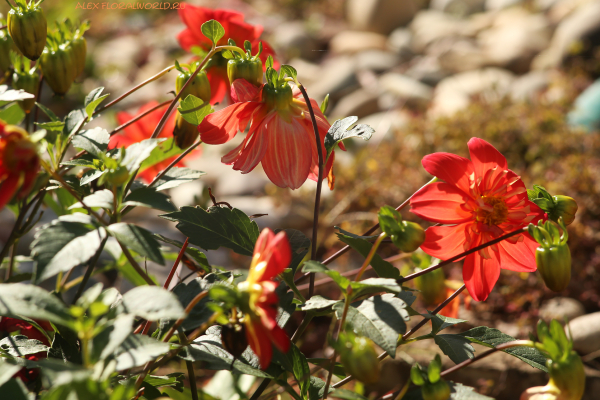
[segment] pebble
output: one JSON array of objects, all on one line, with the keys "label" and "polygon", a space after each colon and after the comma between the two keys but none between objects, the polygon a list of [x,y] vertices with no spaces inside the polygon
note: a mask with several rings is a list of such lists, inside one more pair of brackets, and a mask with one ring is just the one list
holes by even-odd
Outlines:
[{"label": "pebble", "polygon": [[572,319],[565,328],[566,335],[572,334],[574,350],[584,354],[588,354],[595,351],[600,350],[600,312],[597,312],[585,315]]},{"label": "pebble", "polygon": [[566,297],[555,297],[543,303],[539,311],[539,315],[544,321],[549,322],[553,319],[557,319],[561,323],[566,320],[571,321],[585,314],[585,309],[582,303],[575,299]]}]

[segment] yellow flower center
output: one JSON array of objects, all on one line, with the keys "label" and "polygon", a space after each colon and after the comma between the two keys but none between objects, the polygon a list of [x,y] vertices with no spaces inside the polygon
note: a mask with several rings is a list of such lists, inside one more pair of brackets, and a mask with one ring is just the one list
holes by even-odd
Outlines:
[{"label": "yellow flower center", "polygon": [[482,196],[482,198],[484,205],[479,208],[476,213],[476,220],[484,223],[488,225],[499,225],[507,220],[508,212],[508,208],[503,198],[499,197],[491,196]]}]

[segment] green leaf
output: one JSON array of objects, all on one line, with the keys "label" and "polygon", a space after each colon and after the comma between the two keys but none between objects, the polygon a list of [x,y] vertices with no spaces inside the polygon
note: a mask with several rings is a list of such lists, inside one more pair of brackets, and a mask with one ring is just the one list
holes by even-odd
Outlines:
[{"label": "green leaf", "polygon": [[120,371],[145,365],[146,363],[155,359],[159,356],[167,353],[170,349],[170,344],[156,340],[156,339],[143,335],[135,335],[131,334],[123,342],[116,351],[116,370]]},{"label": "green leaf", "polygon": [[251,256],[253,253],[254,245],[259,235],[259,229],[256,223],[249,218],[246,214],[237,209],[230,210],[229,208],[211,207],[207,211],[202,208],[185,206],[176,212],[160,216],[165,219],[177,222],[176,228],[189,238],[189,242],[206,250],[214,250],[220,247],[226,247],[240,254]]},{"label": "green leaf", "polygon": [[470,340],[460,335],[451,334],[434,335],[434,341],[440,348],[453,362],[457,364],[474,357],[475,350],[471,344]]},{"label": "green leaf", "polygon": [[369,294],[375,293],[386,292],[396,293],[397,294],[401,292],[401,286],[394,279],[386,278],[370,278],[357,282],[351,282],[352,292],[352,298],[355,298]]},{"label": "green leaf", "polygon": [[86,185],[101,177],[104,174],[108,172],[108,170],[100,171],[102,170],[89,170],[91,171],[86,171],[83,175],[80,181],[80,186]]},{"label": "green leaf", "polygon": [[[368,337],[383,349],[393,358],[395,357],[397,341],[399,336],[406,332],[406,325],[405,321],[409,321],[409,316],[406,310],[406,303],[400,299],[391,294],[385,294],[382,296],[375,296],[369,299],[360,302],[354,303],[349,307],[346,321],[351,324],[356,332],[360,335]],[[337,317],[341,318],[344,306],[342,302],[332,306],[336,312]]]},{"label": "green leaf", "polygon": [[206,174],[205,172],[193,170],[189,168],[183,168],[173,167],[164,175],[159,180],[153,187],[156,191],[160,191],[177,187],[182,184],[194,181],[195,180]]},{"label": "green leaf", "polygon": [[355,116],[351,116],[340,120],[336,120],[327,133],[324,140],[327,157],[332,153],[335,147],[339,142],[352,137],[359,137],[366,141],[370,139],[375,131],[374,129],[367,125],[363,124],[356,125],[356,126],[349,130],[347,129],[359,119]]},{"label": "green leaf", "polygon": [[280,73],[286,74],[289,77],[293,78],[295,82],[296,80],[297,82],[297,72],[295,68],[290,65],[284,65],[286,64],[282,65],[281,64]]},{"label": "green leaf", "polygon": [[33,94],[25,92],[23,89],[13,90],[15,89],[9,89],[7,85],[0,85],[0,102],[7,102],[20,101],[28,99],[32,99],[36,97]]},{"label": "green leaf", "polygon": [[[42,269],[38,263],[35,276],[35,281],[40,282],[53,276],[61,272],[65,272],[75,267],[88,261],[100,250],[107,235],[105,229],[101,227],[80,236],[76,237],[67,243],[59,250],[55,254],[47,265]],[[55,238],[53,238],[52,245],[56,246]],[[36,251],[35,247],[32,251]]]},{"label": "green leaf", "polygon": [[180,103],[178,110],[183,118],[188,122],[193,125],[199,125],[205,117],[214,111],[209,103],[205,103],[200,99],[194,95],[190,94]]},{"label": "green leaf", "polygon": [[85,150],[89,153],[97,157],[99,157],[104,154],[107,150],[110,139],[110,135],[105,129],[98,127],[81,132],[73,136],[72,143],[74,147]]},{"label": "green leaf", "polygon": [[[160,142],[158,146],[153,149],[150,154],[142,163],[140,167],[140,173],[153,166],[159,163],[169,159],[182,153],[183,151],[179,147],[175,145],[173,136],[164,141]],[[168,171],[167,175],[170,173]]]},{"label": "green leaf", "polygon": [[85,99],[85,110],[87,114],[89,119],[91,119],[97,107],[105,98],[109,96],[109,94],[100,95],[104,88],[100,87],[95,89],[88,94]]},{"label": "green leaf", "polygon": [[56,324],[71,326],[73,319],[69,312],[68,308],[57,298],[42,288],[33,285],[16,283],[14,284],[0,284],[0,315],[18,318],[22,316],[33,319],[47,320]]},{"label": "green leaf", "polygon": [[[376,253],[371,260],[371,265],[379,277],[386,278],[398,279],[400,276],[398,269],[388,262],[384,260]],[[360,253],[364,257],[366,257],[372,248],[373,244],[363,239],[352,238],[341,233],[337,233],[338,239],[347,244]]]},{"label": "green leaf", "polygon": [[1,119],[8,124],[17,125],[21,123],[24,119],[26,114],[25,113],[18,104],[14,103],[14,104],[8,106],[0,110],[0,119]]},{"label": "green leaf", "polygon": [[165,265],[165,261],[160,251],[159,245],[152,233],[145,229],[133,224],[123,223],[118,223],[108,226],[107,229],[111,235],[115,237],[120,243],[130,248],[139,254],[161,265]]},{"label": "green leaf", "polygon": [[[190,246],[186,247],[186,254],[193,258],[200,266],[202,268],[207,272],[211,272],[211,267],[207,259],[206,255],[199,250]],[[175,246],[179,248],[183,247],[183,243],[179,241],[173,239],[167,238],[162,235],[158,234],[153,234],[158,240]]]},{"label": "green leaf", "polygon": [[216,46],[220,39],[225,35],[225,31],[222,25],[218,21],[214,20],[210,20],[202,24],[201,29],[202,33],[210,40],[213,42],[214,46]]},{"label": "green leaf", "polygon": [[169,212],[177,210],[177,208],[172,204],[168,195],[159,192],[153,188],[143,187],[130,192],[129,194],[125,199],[122,206],[141,206]]},{"label": "green leaf", "polygon": [[12,364],[6,361],[2,358],[0,358],[0,387],[10,380],[14,374],[18,372],[21,368],[21,366]]},{"label": "green leaf", "polygon": [[[309,396],[309,400],[318,400],[322,399],[325,392],[325,383],[322,379],[312,376],[310,378]],[[334,389],[330,387],[328,391],[330,393],[334,391]]]},{"label": "green leaf", "polygon": [[82,202],[78,202],[69,207],[69,210],[79,208],[83,208],[84,203],[87,207],[94,208],[104,208],[113,211],[114,195],[110,190],[106,189],[101,190],[97,191],[90,195],[83,198]]},{"label": "green leaf", "polygon": [[40,123],[36,123],[34,124],[40,128],[40,129],[44,129],[48,131],[57,132],[62,132],[64,128],[64,123],[60,121],[51,121],[49,122]]},{"label": "green leaf", "polygon": [[79,343],[77,335],[74,331],[62,326],[57,326],[52,342],[52,345],[48,352],[48,358],[54,358],[66,363],[82,364],[80,349],[79,351]]},{"label": "green leaf", "polygon": [[126,166],[129,172],[133,172],[138,170],[141,166],[143,161],[150,157],[150,156],[153,151],[161,142],[165,140],[163,137],[159,139],[147,139],[137,143],[130,145],[126,150],[125,156],[122,161],[122,165]]},{"label": "green leaf", "polygon": [[42,110],[52,122],[60,121],[60,120],[52,110],[40,103],[35,102],[36,106]]},{"label": "green leaf", "polygon": [[[480,326],[461,333],[460,334],[474,343],[477,343],[492,348],[499,344],[517,340],[513,337],[503,333],[497,329]],[[520,359],[526,363],[547,373],[546,363],[547,357],[537,349],[526,347],[517,347],[504,350],[503,351]]]},{"label": "green leaf", "polygon": [[435,334],[449,327],[460,323],[467,322],[466,320],[458,319],[447,317],[443,315],[437,314],[433,314],[429,313],[422,315],[426,318],[431,319],[432,323],[432,333]]},{"label": "green leaf", "polygon": [[123,296],[122,304],[126,313],[135,315],[150,321],[157,321],[161,319],[177,319],[184,318],[186,314],[177,297],[171,292],[165,289],[155,286],[139,286],[125,293]]},{"label": "green leaf", "polygon": [[325,315],[330,314],[333,310],[333,306],[341,302],[340,300],[330,300],[318,295],[315,295],[309,299],[301,308],[302,311],[310,311],[319,315]]},{"label": "green leaf", "polygon": [[22,335],[17,335],[13,336],[8,336],[0,341],[0,348],[9,354],[14,357],[23,357],[27,355],[34,354],[47,351],[49,348],[40,341],[36,339],[30,339],[26,336]]},{"label": "green leaf", "polygon": [[0,392],[3,398],[13,400],[34,400],[36,396],[35,397],[35,393],[29,393],[29,391],[22,381],[21,379],[12,379],[0,386]]},{"label": "green leaf", "polygon": [[330,270],[323,264],[314,260],[310,260],[305,262],[303,267],[302,272],[305,272],[323,273],[329,276],[340,288],[342,292],[346,293],[348,286],[352,283],[349,279],[341,275],[338,271]]},{"label": "green leaf", "polygon": [[76,222],[72,222],[55,220],[50,223],[42,226],[35,232],[34,240],[31,244],[31,254],[36,263],[35,266],[35,274],[34,282],[38,282],[41,277],[46,275],[44,271],[50,262],[58,263],[62,261],[55,257],[62,249],[75,239],[82,237],[93,230],[90,226]]},{"label": "green leaf", "polygon": [[126,314],[119,315],[106,326],[104,330],[94,337],[91,348],[91,358],[93,362],[106,359],[114,355],[114,354],[133,331],[134,316]]},{"label": "green leaf", "polygon": [[296,346],[296,345],[292,343],[290,349],[287,354],[288,359],[291,361],[293,368],[293,374],[300,388],[300,394],[302,398],[307,398],[308,394],[308,390],[310,385],[310,378],[311,374],[306,357],[304,355]]},{"label": "green leaf", "polygon": [[184,388],[184,383],[185,375],[180,372],[176,372],[165,375],[167,376],[162,376],[148,375],[144,380],[145,383],[150,385],[154,387],[172,387],[180,392],[182,392]]},{"label": "green leaf", "polygon": [[[292,253],[292,259],[288,266],[293,272],[294,275],[298,266],[302,261],[305,257],[309,250],[311,245],[311,242],[309,238],[305,236],[302,232],[294,229],[284,229],[288,239]],[[279,233],[279,230],[276,230],[275,233]]]},{"label": "green leaf", "polygon": [[87,120],[87,115],[83,109],[78,109],[70,111],[64,121],[63,135],[69,137],[74,134],[81,124],[84,123],[83,121]]}]

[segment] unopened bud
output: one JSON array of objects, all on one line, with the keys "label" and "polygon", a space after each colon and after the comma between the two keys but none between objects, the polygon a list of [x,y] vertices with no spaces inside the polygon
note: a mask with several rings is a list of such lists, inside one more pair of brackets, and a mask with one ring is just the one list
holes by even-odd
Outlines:
[{"label": "unopened bud", "polygon": [[565,225],[570,225],[574,221],[576,213],[578,209],[578,205],[574,199],[568,196],[561,195],[552,196],[555,204],[551,218],[557,221],[559,217],[562,217]]},{"label": "unopened bud", "polygon": [[35,61],[41,56],[46,44],[47,32],[47,22],[42,9],[35,1],[31,1],[24,7],[25,2],[17,2],[16,8],[12,8],[8,13],[7,20],[7,25],[8,31],[16,46],[23,55],[29,59]]},{"label": "unopened bud", "polygon": [[529,228],[529,232],[540,245],[536,250],[536,261],[537,267],[547,287],[555,292],[559,292],[563,290],[568,286],[571,276],[571,255],[567,244],[568,236],[563,220],[559,218],[559,225],[563,231],[562,236],[558,229],[552,222],[548,221],[544,223],[540,221],[537,226],[530,224]]},{"label": "unopened bud", "polygon": [[[191,94],[207,103],[210,101],[211,95],[211,91],[210,84],[205,71],[200,71],[192,80],[183,91],[180,99],[184,100],[187,96]],[[182,68],[179,68],[180,73],[176,79],[176,92],[179,93],[190,78],[193,72],[194,71],[187,71]]]},{"label": "unopened bud", "polygon": [[192,124],[185,120],[181,114],[177,111],[176,122],[175,127],[173,131],[173,135],[177,146],[182,149],[186,149],[193,144],[199,136],[198,127]]},{"label": "unopened bud", "polygon": [[426,304],[440,304],[446,297],[445,275],[442,268],[438,268],[423,275],[416,277],[414,281],[415,282],[415,286],[421,293]]},{"label": "unopened bud", "polygon": [[359,380],[368,384],[378,382],[380,378],[380,364],[377,358],[377,354],[374,348],[373,342],[367,338],[350,334],[342,336],[341,354],[340,358],[346,372],[352,375]]}]

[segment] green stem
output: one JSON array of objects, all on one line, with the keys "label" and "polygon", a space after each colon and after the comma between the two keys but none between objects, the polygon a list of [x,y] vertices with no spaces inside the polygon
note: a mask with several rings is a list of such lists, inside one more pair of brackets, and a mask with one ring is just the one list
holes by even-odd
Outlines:
[{"label": "green stem", "polygon": [[372,260],[372,259],[376,253],[376,251],[381,243],[387,236],[386,232],[382,232],[378,237],[377,239],[371,248],[359,272],[356,276],[355,281],[358,282],[364,273],[366,269],[370,264]]},{"label": "green stem", "polygon": [[298,340],[302,334],[306,329],[312,320],[314,316],[312,312],[307,312],[300,325],[294,333],[291,339],[292,343],[297,343]]},{"label": "green stem", "polygon": [[192,398],[192,400],[199,400],[197,386],[194,368],[193,362],[191,361],[186,361],[186,365],[188,373],[188,379],[190,383],[190,387]]},{"label": "green stem", "polygon": [[[106,236],[102,241],[98,250],[94,256],[89,262],[85,273],[81,282],[73,299],[72,304],[75,304],[76,302],[82,294],[88,281],[91,276],[95,266],[97,263],[104,247],[108,238]],[[62,288],[58,287],[56,292],[60,292]],[[56,281],[60,283],[60,280]]]}]

